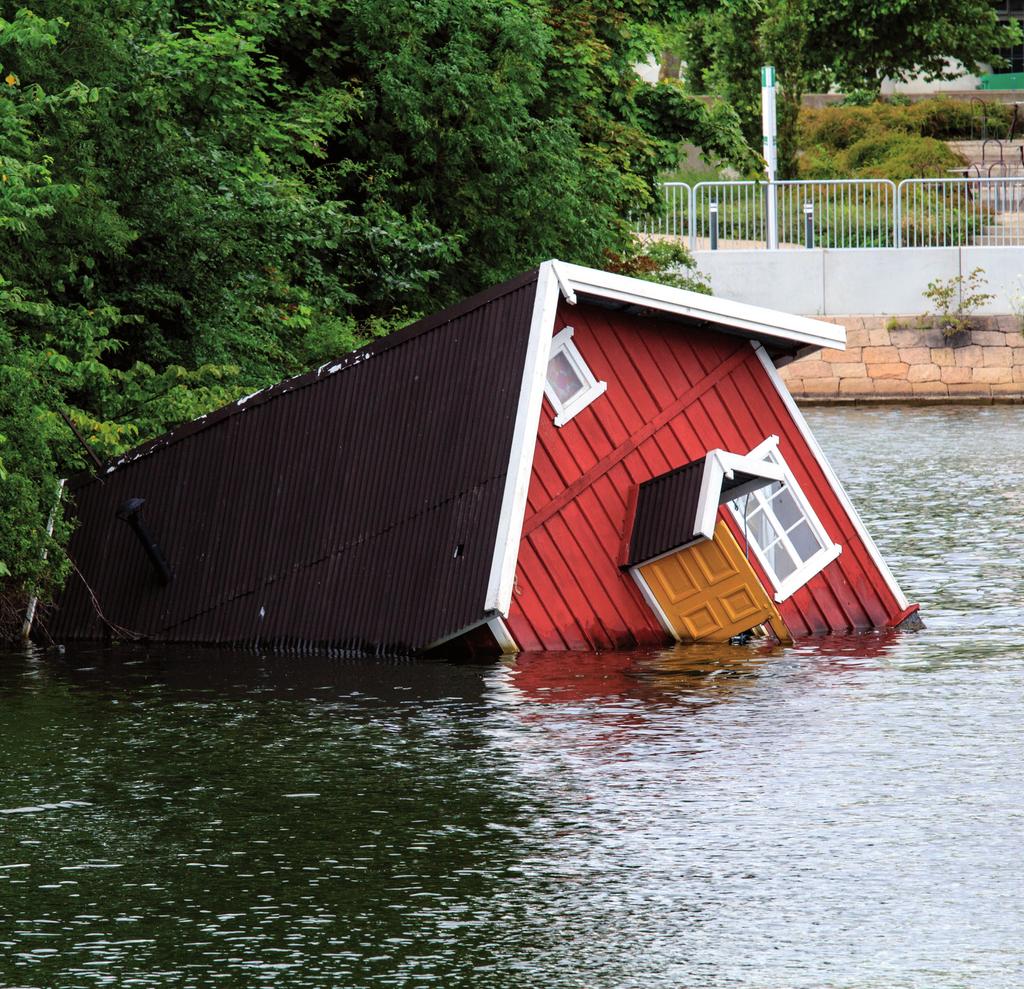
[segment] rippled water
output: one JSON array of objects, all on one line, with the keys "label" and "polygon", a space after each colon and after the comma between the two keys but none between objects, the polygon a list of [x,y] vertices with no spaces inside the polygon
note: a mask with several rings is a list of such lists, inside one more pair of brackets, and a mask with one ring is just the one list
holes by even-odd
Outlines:
[{"label": "rippled water", "polygon": [[75,651],[0,656],[0,986],[190,986],[373,987],[377,986],[816,989],[820,987],[1018,987],[1024,984],[1024,765],[1021,730],[1024,671],[1024,410],[998,407],[950,409],[818,409],[808,416],[910,597],[921,601],[927,631],[821,640],[790,649],[714,647],[631,655],[531,657],[507,666],[285,660],[217,653]]}]

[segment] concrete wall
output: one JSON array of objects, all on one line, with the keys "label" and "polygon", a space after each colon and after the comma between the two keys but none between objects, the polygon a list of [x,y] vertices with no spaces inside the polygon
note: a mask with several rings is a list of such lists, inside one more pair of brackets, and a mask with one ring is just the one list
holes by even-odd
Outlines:
[{"label": "concrete wall", "polygon": [[833,319],[847,327],[847,350],[830,350],[793,362],[782,369],[782,376],[797,399],[823,402],[852,401],[991,402],[1024,402],[1024,337],[1018,317],[983,317],[965,338],[952,341],[938,329],[921,329],[917,315],[899,318],[870,316],[840,316]]},{"label": "concrete wall", "polygon": [[925,312],[929,304],[922,294],[931,280],[967,275],[976,267],[982,268],[988,284],[983,288],[995,297],[977,313],[997,315],[1013,312],[1012,295],[1024,292],[1024,247],[967,247],[955,248],[853,249],[722,250],[694,252],[699,268],[708,275],[715,295],[804,315],[897,314]]}]

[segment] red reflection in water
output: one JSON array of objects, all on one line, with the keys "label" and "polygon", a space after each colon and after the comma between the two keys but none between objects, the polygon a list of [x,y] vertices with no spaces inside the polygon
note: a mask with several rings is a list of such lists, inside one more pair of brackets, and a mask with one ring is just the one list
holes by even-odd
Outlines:
[{"label": "red reflection in water", "polygon": [[852,670],[865,671],[879,667],[875,661],[890,651],[905,633],[890,631],[806,639],[793,648],[766,641],[740,646],[725,644],[690,645],[649,652],[613,652],[596,654],[571,652],[534,653],[521,656],[512,663],[510,685],[526,700],[548,704],[569,704],[619,698],[657,703],[692,702],[684,705],[694,713],[710,702],[719,702],[756,684],[762,676],[793,668],[823,676],[839,676]]}]

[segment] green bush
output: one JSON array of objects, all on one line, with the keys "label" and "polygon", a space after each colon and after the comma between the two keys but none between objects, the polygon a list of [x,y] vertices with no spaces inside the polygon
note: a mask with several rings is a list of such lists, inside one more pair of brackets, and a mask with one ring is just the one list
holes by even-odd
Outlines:
[{"label": "green bush", "polygon": [[637,239],[622,253],[606,252],[606,269],[613,272],[710,295],[711,291],[707,278],[698,268],[695,260],[686,247],[676,241],[645,241]]},{"label": "green bush", "polygon": [[852,89],[845,93],[839,105],[842,106],[871,106],[877,101],[878,96],[875,91],[868,89]]},{"label": "green bush", "polygon": [[949,279],[937,279],[930,282],[923,295],[934,306],[934,311],[925,315],[925,322],[930,317],[932,325],[938,324],[946,337],[956,337],[970,329],[977,310],[992,300],[994,296],[981,290],[988,282],[981,267],[976,267],[967,275],[959,275]]},{"label": "green bush", "polygon": [[1004,137],[1008,131],[1012,114],[1011,106],[1001,103],[986,103],[984,110],[977,105],[967,101],[953,100],[947,97],[938,97],[914,104],[909,110],[910,117],[916,122],[918,132],[921,136],[945,140],[981,139],[983,114],[987,120],[987,129],[989,136]]},{"label": "green bush", "polygon": [[808,149],[818,147],[833,151],[841,150],[849,147],[869,134],[879,130],[877,115],[869,108],[859,106],[801,109],[798,127],[798,139],[801,148]]},{"label": "green bush", "polygon": [[799,158],[799,178],[804,179],[836,179],[845,177],[838,156],[833,152],[821,147],[816,147],[810,149]]},{"label": "green bush", "polygon": [[983,111],[976,103],[939,96],[912,104],[889,101],[876,101],[867,106],[861,101],[863,94],[857,93],[858,102],[820,108],[801,109],[798,128],[800,145],[804,152],[819,146],[834,151],[848,149],[866,137],[883,135],[892,132],[941,140],[964,140],[981,138],[983,113],[987,120],[987,131],[990,136],[1002,138],[1009,130],[1013,108],[1003,103],[986,103]]},{"label": "green bush", "polygon": [[935,137],[920,133],[923,128],[938,130],[960,126],[966,117],[944,116],[953,100],[927,100],[913,106],[896,106],[878,103],[870,107],[844,106],[807,111],[802,116],[802,137],[804,148],[799,161],[800,177],[807,179],[846,178],[885,178],[896,182],[909,178],[947,176],[951,170],[966,164],[963,158]]},{"label": "green bush", "polygon": [[849,177],[872,178],[886,178],[897,182],[907,178],[947,176],[951,169],[964,165],[964,160],[944,143],[935,139],[889,132],[885,134],[863,138],[839,156],[840,166]]}]

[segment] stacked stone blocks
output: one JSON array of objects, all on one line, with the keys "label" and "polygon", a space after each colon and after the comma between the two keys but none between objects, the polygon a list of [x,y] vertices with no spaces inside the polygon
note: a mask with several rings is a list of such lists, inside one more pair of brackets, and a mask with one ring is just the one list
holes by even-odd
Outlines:
[{"label": "stacked stone blocks", "polygon": [[975,317],[972,330],[956,339],[947,338],[939,328],[921,328],[919,315],[902,317],[876,316],[828,317],[829,321],[843,324],[848,332],[846,351],[825,350],[784,367],[781,374],[796,399],[838,401],[1024,401],[1024,336],[1017,316]]}]

